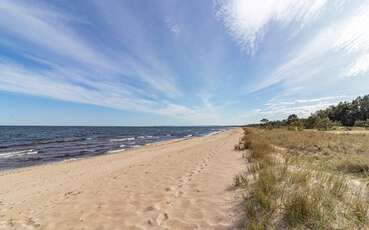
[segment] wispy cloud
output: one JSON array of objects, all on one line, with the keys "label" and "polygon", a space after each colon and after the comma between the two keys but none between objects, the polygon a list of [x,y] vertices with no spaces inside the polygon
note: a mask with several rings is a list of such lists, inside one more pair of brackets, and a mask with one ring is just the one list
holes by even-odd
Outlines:
[{"label": "wispy cloud", "polygon": [[169,30],[176,36],[178,36],[179,35],[181,31],[179,25],[177,23],[173,22],[173,20],[168,17],[166,20],[167,25]]},{"label": "wispy cloud", "polygon": [[[118,52],[112,51],[111,47],[107,47],[101,44],[97,48],[82,36],[74,32],[73,23],[79,24],[81,20],[70,15],[67,15],[47,5],[39,5],[35,6],[29,2],[23,1],[16,2],[4,0],[0,4],[0,25],[3,33],[11,38],[14,38],[24,42],[29,42],[33,45],[37,46],[31,52],[35,53],[35,49],[39,49],[38,55],[42,54],[50,58],[50,51],[54,56],[53,61],[74,64],[81,63],[78,67],[92,69],[105,75],[117,74],[130,75],[134,75],[154,89],[158,90],[169,95],[178,95],[179,92],[170,73],[161,67],[153,66],[150,62],[142,63],[127,55],[123,56]],[[56,57],[61,55],[67,60],[61,60]]]},{"label": "wispy cloud", "polygon": [[[304,30],[300,30],[304,39],[292,39],[288,45],[290,47],[277,65],[268,67],[269,71],[266,75],[260,76],[254,84],[246,87],[249,92],[256,92],[278,84],[282,86],[286,92],[295,88],[303,88],[303,91],[325,92],[326,90],[339,89],[341,84],[355,84],[343,80],[344,77],[348,77],[361,76],[369,73],[369,60],[368,56],[369,50],[369,33],[361,26],[369,23],[369,1],[358,1],[354,4],[349,1],[339,1],[331,2],[325,1],[320,3],[318,9],[323,9],[323,5],[330,6],[335,6],[334,11],[321,12],[321,15],[313,14],[321,20],[314,29]],[[324,82],[319,80],[324,78]]]},{"label": "wispy cloud", "polygon": [[4,34],[20,42],[28,42],[37,47],[41,52],[52,52],[53,55],[61,55],[68,58],[72,58],[74,62],[80,62],[95,65],[106,68],[112,68],[108,60],[95,50],[87,45],[88,42],[76,34],[69,28],[68,23],[74,20],[72,16],[65,15],[53,9],[47,7],[47,5],[42,5],[40,9],[29,2],[4,0],[0,2],[0,25]]},{"label": "wispy cloud", "polygon": [[[357,1],[344,0],[340,1],[262,1],[234,1],[217,1],[218,11],[217,15],[223,21],[228,32],[240,45],[249,57],[259,64],[264,62],[255,73],[255,77],[245,86],[248,96],[263,95],[263,92],[273,93],[275,99],[271,100],[264,105],[239,115],[245,119],[256,121],[261,117],[265,116],[271,119],[284,118],[293,112],[301,116],[306,116],[317,110],[358,95],[367,92],[368,88],[359,86],[360,84],[368,84],[369,80],[364,76],[369,74],[368,46],[369,42],[368,30],[362,26],[369,23],[369,2],[365,0]],[[354,79],[355,76],[363,76],[358,80]],[[306,98],[302,100],[290,99],[292,98]],[[268,63],[264,60],[273,60]],[[269,49],[262,47],[266,45]],[[342,95],[353,95],[348,97]]]},{"label": "wispy cloud", "polygon": [[60,100],[90,104],[122,110],[131,110],[151,113],[171,117],[176,117],[188,122],[198,124],[199,121],[203,124],[213,124],[217,122],[215,114],[209,116],[209,112],[207,109],[193,108],[167,101],[159,102],[153,99],[146,99],[142,98],[141,91],[123,85],[119,85],[109,82],[98,82],[90,81],[85,78],[74,73],[60,71],[56,69],[49,71],[31,72],[22,66],[2,60],[0,60],[0,70],[1,74],[0,83],[0,90],[29,94],[36,96],[48,97]]},{"label": "wispy cloud", "polygon": [[217,0],[217,6],[218,10],[217,15],[223,20],[226,27],[233,37],[245,48],[251,53],[255,52],[258,46],[258,42],[262,41],[264,34],[268,32],[269,27],[268,26],[273,23],[276,23],[283,27],[292,24],[297,24],[297,30],[301,29],[306,24],[315,19],[327,4],[328,0],[268,0],[264,1],[244,0]]},{"label": "wispy cloud", "polygon": [[[86,20],[69,15],[55,7],[45,4],[32,4],[26,1],[9,1],[5,0],[0,2],[0,27],[3,38],[0,42],[7,47],[17,51],[22,58],[43,65],[36,67],[25,64],[20,64],[15,60],[1,60],[0,66],[1,76],[0,82],[2,90],[49,97],[61,100],[92,104],[126,110],[141,111],[164,114],[171,116],[187,117],[188,111],[184,110],[180,113],[169,113],[171,106],[165,104],[166,100],[175,98],[182,94],[178,88],[173,72],[159,62],[155,56],[155,52],[143,52],[139,49],[133,49],[134,55],[123,54],[119,47],[117,51],[102,44],[97,45],[86,40],[84,35],[75,32],[75,26],[89,26],[90,23]],[[137,34],[138,39],[146,36],[142,34]],[[136,48],[146,43],[142,41]],[[120,31],[121,28],[112,28]]]}]

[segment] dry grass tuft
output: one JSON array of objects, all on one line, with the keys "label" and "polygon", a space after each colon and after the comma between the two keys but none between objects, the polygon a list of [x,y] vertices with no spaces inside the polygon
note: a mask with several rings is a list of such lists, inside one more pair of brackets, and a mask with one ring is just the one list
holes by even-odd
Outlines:
[{"label": "dry grass tuft", "polygon": [[288,225],[292,227],[301,226],[305,226],[314,229],[322,228],[327,224],[324,223],[323,212],[321,209],[319,199],[318,201],[317,196],[314,196],[306,192],[301,193],[297,193],[293,194],[286,200],[285,207],[285,219]]},{"label": "dry grass tuft", "polygon": [[241,173],[239,174],[235,176],[234,175],[233,182],[233,186],[236,187],[244,187],[248,185],[248,181],[249,181],[247,177],[248,176],[243,173]]},{"label": "dry grass tuft", "polygon": [[368,216],[369,204],[364,202],[359,198],[356,198],[353,202],[353,214],[355,218],[356,216],[356,220],[359,226],[362,226],[368,224],[369,220],[368,221]]}]

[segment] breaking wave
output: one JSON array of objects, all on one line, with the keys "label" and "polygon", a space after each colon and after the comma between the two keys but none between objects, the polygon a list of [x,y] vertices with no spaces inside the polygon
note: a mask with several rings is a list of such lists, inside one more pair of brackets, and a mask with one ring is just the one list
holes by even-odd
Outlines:
[{"label": "breaking wave", "polygon": [[35,149],[30,149],[28,150],[12,151],[8,152],[4,152],[0,153],[0,159],[5,158],[10,158],[21,157],[27,155],[33,155],[38,154],[38,151],[33,150]]}]

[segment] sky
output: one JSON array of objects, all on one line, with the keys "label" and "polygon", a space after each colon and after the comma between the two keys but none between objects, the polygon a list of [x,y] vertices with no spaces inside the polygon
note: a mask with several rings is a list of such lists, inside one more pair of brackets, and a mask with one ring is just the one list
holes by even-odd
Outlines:
[{"label": "sky", "polygon": [[0,0],[0,125],[227,125],[252,123],[264,118],[274,120],[284,118],[293,112],[302,118],[319,109],[369,93],[369,0],[136,0],[79,0]]}]

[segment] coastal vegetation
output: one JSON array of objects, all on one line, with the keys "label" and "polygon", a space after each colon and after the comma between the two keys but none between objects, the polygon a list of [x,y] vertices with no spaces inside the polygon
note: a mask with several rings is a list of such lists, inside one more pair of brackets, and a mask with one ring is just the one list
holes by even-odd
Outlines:
[{"label": "coastal vegetation", "polygon": [[362,97],[358,97],[351,102],[341,102],[336,105],[333,105],[325,109],[317,111],[306,118],[298,118],[296,114],[292,114],[286,119],[282,120],[270,121],[265,118],[261,120],[261,124],[254,124],[248,126],[252,127],[277,128],[283,127],[287,127],[291,129],[298,130],[307,129],[330,130],[335,129],[338,127],[344,127],[348,129],[352,127],[358,127],[362,128],[369,129],[369,95],[367,95]]},{"label": "coastal vegetation", "polygon": [[369,184],[369,155],[368,148],[369,134],[336,134],[317,131],[292,131],[285,129],[270,130],[251,128],[245,128],[244,135],[237,146],[238,150],[245,151],[243,155],[246,162],[245,171],[234,177],[234,185],[242,191],[244,195],[243,205],[245,210],[245,229],[364,229],[369,228],[368,212],[369,206],[368,188]]},{"label": "coastal vegetation", "polygon": [[[235,147],[236,150],[243,151],[243,157],[246,163],[245,170],[234,177],[234,186],[244,195],[243,204],[245,216],[243,226],[247,229],[369,229],[369,131],[364,130],[369,114],[369,96],[356,99],[351,103],[342,103],[317,112],[305,119],[300,119],[295,115],[290,115],[286,120],[273,122],[263,119],[261,124],[245,127],[243,136]],[[352,126],[360,125],[359,131],[350,131]]]}]

